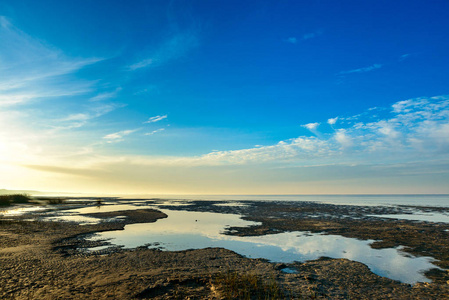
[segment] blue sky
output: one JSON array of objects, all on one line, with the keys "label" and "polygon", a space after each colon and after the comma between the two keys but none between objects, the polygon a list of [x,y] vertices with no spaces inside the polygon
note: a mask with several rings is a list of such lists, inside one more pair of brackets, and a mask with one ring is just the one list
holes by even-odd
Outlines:
[{"label": "blue sky", "polygon": [[279,194],[399,193],[448,193],[449,165],[449,26],[447,1],[78,1],[5,1],[0,2],[0,165],[2,188],[105,193]]}]

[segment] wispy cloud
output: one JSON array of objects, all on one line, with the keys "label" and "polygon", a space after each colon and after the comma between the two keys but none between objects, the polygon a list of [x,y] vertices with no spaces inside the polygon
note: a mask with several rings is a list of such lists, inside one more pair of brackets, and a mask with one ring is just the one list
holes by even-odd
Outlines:
[{"label": "wispy cloud", "polygon": [[314,38],[319,36],[323,34],[323,31],[320,30],[318,31],[304,34],[302,37],[303,40],[306,40]]},{"label": "wispy cloud", "polygon": [[[99,58],[90,58],[70,57],[58,49],[41,40],[32,37],[15,26],[7,18],[0,16],[0,106],[3,115],[0,119],[0,143],[5,145],[5,149],[1,151],[0,156],[9,163],[17,162],[51,161],[73,151],[77,143],[84,145],[90,143],[90,132],[77,130],[74,134],[68,130],[77,129],[87,124],[90,120],[101,116],[121,106],[103,101],[98,103],[86,103],[87,95],[95,90],[97,86],[97,81],[82,79],[78,72],[84,68],[103,60]],[[72,105],[74,99],[78,100],[76,106]],[[39,109],[35,108],[39,100]],[[54,97],[53,102],[47,101]]]},{"label": "wispy cloud", "polygon": [[0,39],[2,42],[0,49],[0,105],[13,105],[39,98],[73,95],[84,93],[90,90],[93,82],[81,81],[82,80],[68,82],[64,76],[74,73],[86,66],[100,61],[102,59],[94,58],[70,58],[65,56],[61,51],[38,40],[31,37],[14,26],[9,20],[0,15]]},{"label": "wispy cloud", "polygon": [[82,112],[74,113],[70,114],[66,117],[54,120],[48,125],[52,128],[51,132],[76,128],[80,128],[88,123],[88,121],[102,116],[109,113],[116,109],[125,106],[120,104],[109,103],[109,104],[105,103],[105,104],[91,106],[86,110]]},{"label": "wispy cloud", "polygon": [[143,122],[144,124],[151,123],[159,122],[160,121],[167,118],[167,115],[156,115],[158,116],[150,117],[147,121]]},{"label": "wispy cloud", "polygon": [[346,71],[342,71],[337,74],[339,75],[344,75],[356,73],[362,73],[369,72],[374,70],[379,69],[384,65],[381,64],[374,64],[372,65],[367,67],[355,69],[350,70]]},{"label": "wispy cloud", "polygon": [[404,54],[400,56],[399,61],[402,61],[408,58],[408,56],[409,58],[411,54],[407,53],[408,54]]},{"label": "wispy cloud", "polygon": [[160,45],[157,49],[153,50],[152,53],[145,58],[129,66],[128,69],[132,71],[144,68],[155,67],[166,63],[170,61],[178,59],[184,56],[193,49],[198,46],[199,42],[197,34],[192,31],[184,31],[186,32],[179,33],[173,36]]},{"label": "wispy cloud", "polygon": [[102,101],[117,97],[118,94],[122,89],[120,86],[113,91],[109,92],[105,92],[98,94],[95,96],[89,99],[90,101],[94,102],[98,101]]},{"label": "wispy cloud", "polygon": [[147,136],[152,135],[154,134],[165,130],[165,128],[161,128],[154,130],[150,132],[143,134]]},{"label": "wispy cloud", "polygon": [[319,30],[319,31],[312,32],[304,34],[299,38],[293,36],[285,39],[283,41],[288,43],[295,44],[299,42],[299,41],[303,41],[318,37],[319,36],[323,34],[323,31]]},{"label": "wispy cloud", "polygon": [[103,139],[108,140],[108,143],[123,141],[123,139],[124,137],[133,133],[141,129],[139,127],[138,129],[126,130],[121,131],[109,134],[103,137]]},{"label": "wispy cloud", "polygon": [[292,44],[296,44],[298,41],[299,40],[295,37],[290,37],[284,40],[284,41]]}]

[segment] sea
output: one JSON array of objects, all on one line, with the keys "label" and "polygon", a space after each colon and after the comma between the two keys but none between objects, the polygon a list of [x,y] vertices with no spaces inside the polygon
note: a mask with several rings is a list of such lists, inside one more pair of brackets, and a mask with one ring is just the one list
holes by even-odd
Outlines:
[{"label": "sea", "polygon": [[395,206],[399,205],[416,206],[449,207],[449,194],[418,194],[370,195],[357,195],[353,194],[349,195],[163,195],[140,194],[136,195],[119,195],[123,198],[134,199],[132,198],[152,199],[156,198],[169,200],[224,201],[295,201],[314,202],[338,205],[373,206]]}]

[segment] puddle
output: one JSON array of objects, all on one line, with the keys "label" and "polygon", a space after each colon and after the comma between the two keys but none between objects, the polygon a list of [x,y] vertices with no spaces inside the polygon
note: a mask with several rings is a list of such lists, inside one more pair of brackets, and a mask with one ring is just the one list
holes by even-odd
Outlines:
[{"label": "puddle", "polygon": [[12,209],[7,209],[1,210],[0,208],[0,215],[7,216],[17,216],[32,212],[43,211],[47,210],[48,208],[37,206],[33,206],[29,207],[16,207]]},{"label": "puddle", "polygon": [[46,217],[45,220],[52,221],[74,222],[78,223],[82,225],[91,225],[101,223],[102,219],[92,217],[73,215],[62,215],[60,216],[56,216]]},{"label": "puddle", "polygon": [[399,219],[410,220],[419,221],[436,222],[449,223],[449,215],[442,213],[416,213],[412,214],[390,214],[374,215],[370,215],[368,216],[386,218]]},{"label": "puddle", "polygon": [[281,269],[282,272],[290,274],[297,274],[298,272],[297,270],[290,268],[286,267],[288,268],[285,268]]},{"label": "puddle", "polygon": [[103,212],[113,212],[118,211],[131,210],[142,209],[142,206],[137,205],[121,204],[114,205],[102,204],[104,205],[95,206],[91,206],[73,209],[65,210],[62,212],[65,214],[73,215],[74,214],[89,214]]},{"label": "puddle", "polygon": [[292,232],[250,237],[243,237],[231,236],[222,234],[226,227],[233,226],[250,226],[258,223],[242,220],[239,215],[197,212],[161,210],[169,216],[154,223],[136,224],[127,225],[124,230],[103,232],[96,234],[91,240],[108,239],[113,245],[131,248],[146,245],[150,248],[155,248],[172,251],[177,251],[189,249],[198,249],[210,247],[222,247],[236,252],[249,258],[264,258],[274,262],[280,262],[287,263],[295,261],[304,261],[317,259],[323,256],[338,258],[345,258],[364,263],[376,274],[407,283],[430,282],[422,273],[426,270],[437,267],[431,263],[434,259],[427,257],[412,257],[404,255],[399,248],[379,249],[372,249],[369,245],[373,240],[365,241],[333,235],[323,235],[304,232]]}]

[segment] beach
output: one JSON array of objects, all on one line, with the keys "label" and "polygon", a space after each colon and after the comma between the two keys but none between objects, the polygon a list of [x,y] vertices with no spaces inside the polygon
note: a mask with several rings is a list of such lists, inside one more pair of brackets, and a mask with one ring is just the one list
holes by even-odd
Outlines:
[{"label": "beach", "polygon": [[[63,204],[47,206],[48,210],[40,210],[24,214],[5,214],[0,217],[0,274],[1,298],[13,299],[227,299],[234,293],[246,293],[255,299],[269,297],[281,299],[443,299],[449,297],[448,271],[449,259],[449,223],[396,219],[392,215],[400,216],[418,210],[424,213],[447,214],[448,207],[376,206],[356,206],[306,202],[266,201],[253,201],[243,200],[236,203],[221,201],[173,201],[162,199],[122,199],[116,198],[90,199],[67,198]],[[433,266],[422,275],[426,282],[406,283],[373,273],[371,266],[351,259],[322,256],[312,260],[280,262],[262,258],[252,258],[221,247],[211,247],[170,251],[168,246],[158,245],[158,240],[143,242],[137,247],[120,246],[111,241],[91,237],[100,234],[124,233],[134,226],[155,226],[169,220],[176,213],[195,213],[196,219],[190,221],[194,229],[207,219],[201,219],[201,213],[215,217],[219,214],[229,218],[235,215],[241,217],[241,225],[226,227],[220,234],[221,238],[243,239],[275,237],[283,234],[303,232],[312,238],[315,233],[325,237],[370,241],[369,246],[375,250],[399,249],[405,258],[429,258]],[[82,223],[63,221],[71,210],[71,217],[76,209],[78,217],[93,218],[103,221]],[[252,281],[258,283],[253,287],[235,287],[231,281],[241,282]]]}]

